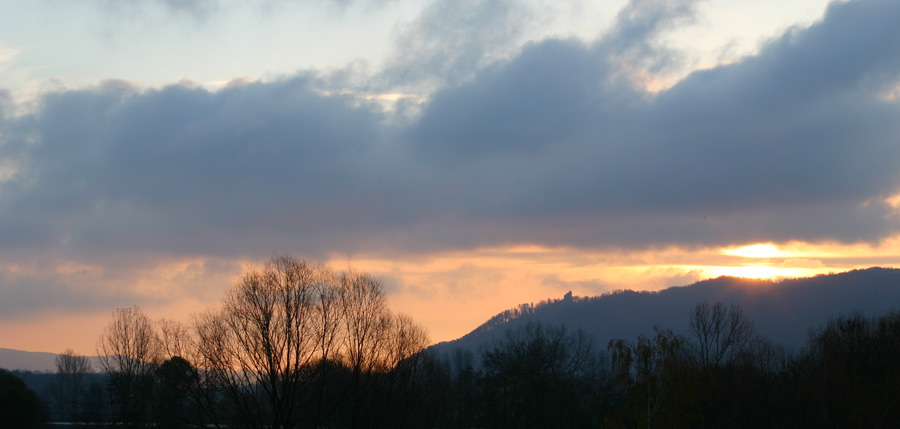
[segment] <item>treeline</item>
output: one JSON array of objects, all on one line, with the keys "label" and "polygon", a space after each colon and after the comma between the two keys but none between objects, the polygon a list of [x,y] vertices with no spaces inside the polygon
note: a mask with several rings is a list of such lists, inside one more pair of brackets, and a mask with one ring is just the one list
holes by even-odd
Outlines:
[{"label": "treeline", "polygon": [[841,316],[811,331],[806,346],[797,353],[787,352],[756,333],[753,322],[735,305],[701,303],[685,316],[690,326],[682,336],[659,326],[652,335],[598,344],[585,333],[560,326],[531,323],[510,331],[478,352],[462,349],[439,355],[423,348],[429,343],[424,331],[408,317],[388,311],[379,280],[360,272],[336,272],[280,255],[261,268],[249,270],[227,294],[220,306],[196,315],[190,324],[151,319],[136,307],[117,309],[98,341],[99,374],[94,374],[87,358],[68,351],[57,358],[57,373],[44,391],[45,420],[75,422],[96,427],[164,427],[168,428],[431,427],[897,427],[900,423],[900,312],[872,319],[859,314]]},{"label": "treeline", "polygon": [[63,353],[57,363],[58,400],[51,401],[51,419],[103,427],[217,427],[242,428],[347,427],[413,426],[411,409],[424,394],[420,372],[424,370],[422,349],[430,343],[424,329],[407,316],[392,313],[387,307],[381,282],[367,274],[352,271],[337,272],[286,256],[275,256],[262,268],[251,269],[228,291],[220,306],[195,315],[189,325],[169,320],[153,321],[138,307],[116,309],[97,342],[97,353],[105,384],[101,392],[91,390],[92,384],[84,382],[91,369],[86,357]]},{"label": "treeline", "polygon": [[435,397],[422,412],[436,417],[437,427],[608,427],[612,428],[687,427],[735,428],[780,427],[898,427],[900,423],[900,313],[893,312],[877,319],[859,314],[838,317],[812,331],[805,347],[792,355],[755,333],[753,322],[736,306],[702,303],[689,314],[690,326],[687,335],[676,335],[672,330],[656,327],[654,335],[611,341],[603,348],[579,331],[571,332],[564,327],[532,323],[507,332],[506,337],[476,354],[460,349],[443,358],[433,382]]}]

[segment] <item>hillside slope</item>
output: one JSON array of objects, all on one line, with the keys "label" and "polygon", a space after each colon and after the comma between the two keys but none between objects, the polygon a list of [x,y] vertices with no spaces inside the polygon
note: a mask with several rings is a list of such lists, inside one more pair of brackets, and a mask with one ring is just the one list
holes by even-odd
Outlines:
[{"label": "hillside slope", "polygon": [[522,305],[518,308],[502,312],[460,339],[433,345],[432,350],[442,353],[458,348],[468,349],[477,353],[483,346],[500,337],[509,329],[534,321],[557,325],[564,324],[570,329],[581,329],[593,335],[599,346],[605,347],[610,339],[621,338],[633,340],[640,334],[649,335],[657,325],[684,334],[687,330],[690,310],[701,302],[736,304],[753,320],[758,332],[774,342],[790,349],[802,346],[808,335],[809,329],[823,324],[831,317],[856,311],[873,316],[882,315],[892,310],[900,310],[900,269],[871,268],[836,274],[778,281],[724,277],[701,281],[687,286],[673,287],[655,292],[619,291],[596,297],[567,297],[537,305]]},{"label": "hillside slope", "polygon": [[[56,359],[59,354],[44,352],[34,352],[3,348],[0,348],[0,368],[11,370],[18,370],[40,372],[56,372]],[[94,371],[99,371],[100,367],[99,359],[95,356],[88,356],[91,365]]]},{"label": "hillside slope", "polygon": [[4,348],[0,348],[0,368],[12,370],[45,371],[55,371],[55,361],[58,354],[41,352],[30,352]]}]

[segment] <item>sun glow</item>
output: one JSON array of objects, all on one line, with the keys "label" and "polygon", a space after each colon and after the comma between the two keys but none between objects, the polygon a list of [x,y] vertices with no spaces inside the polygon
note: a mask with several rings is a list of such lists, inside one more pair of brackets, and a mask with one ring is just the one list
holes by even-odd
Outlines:
[{"label": "sun glow", "polygon": [[818,274],[815,270],[811,270],[800,268],[788,268],[762,264],[760,265],[722,266],[705,267],[703,271],[711,278],[722,276],[762,279],[766,278],[770,279],[803,277]]},{"label": "sun glow", "polygon": [[[759,279],[764,278],[790,278],[810,276],[827,272],[821,260],[804,258],[803,252],[798,252],[796,248],[801,243],[791,243],[781,246],[771,243],[758,243],[749,245],[722,249],[719,254],[729,257],[741,258],[732,265],[711,265],[699,268],[711,277],[728,276]],[[816,255],[822,251],[807,244],[808,252]]]},{"label": "sun glow", "polygon": [[737,256],[747,258],[768,258],[785,257],[789,255],[779,249],[774,244],[768,243],[762,243],[735,248],[731,248],[723,250],[724,255]]}]

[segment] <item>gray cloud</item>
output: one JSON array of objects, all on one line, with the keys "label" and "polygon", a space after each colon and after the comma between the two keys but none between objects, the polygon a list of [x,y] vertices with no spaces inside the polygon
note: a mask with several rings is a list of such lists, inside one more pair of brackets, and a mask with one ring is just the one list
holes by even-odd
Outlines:
[{"label": "gray cloud", "polygon": [[[795,29],[764,48],[760,55],[734,64],[692,74],[676,86],[651,98],[611,75],[607,45],[601,40],[592,51],[573,42],[551,41],[527,48],[518,58],[460,88],[439,93],[410,133],[416,151],[436,168],[465,172],[482,180],[476,188],[465,190],[467,199],[484,203],[462,208],[477,216],[555,216],[567,220],[575,214],[603,219],[639,214],[656,224],[669,213],[676,217],[694,213],[738,218],[748,211],[785,209],[802,204],[841,204],[846,213],[873,197],[882,197],[897,191],[898,177],[894,167],[900,155],[897,101],[886,101],[879,95],[884,83],[897,82],[900,33],[888,23],[898,16],[899,8],[886,2],[858,2],[832,6],[825,21],[809,29]],[[895,226],[881,217],[886,209],[873,206],[865,224],[882,234]],[[765,239],[818,238],[815,233],[791,233],[775,225],[784,235],[765,234]],[[661,230],[656,239],[680,241],[676,232]],[[850,238],[834,230],[818,230],[822,236]],[[628,237],[600,235],[616,243],[629,242]],[[498,207],[487,202],[495,198],[506,202]],[[849,224],[863,220],[857,215],[844,220]],[[740,231],[740,223],[730,222],[730,226]],[[879,24],[870,30],[863,22]]]},{"label": "gray cloud", "polygon": [[132,0],[125,2],[110,0],[97,0],[105,10],[119,18],[126,17],[130,19],[141,19],[147,7],[158,7],[171,17],[180,18],[188,18],[197,23],[205,23],[211,19],[215,19],[219,14],[231,12],[237,9],[244,13],[248,10],[267,14],[279,12],[282,8],[291,4],[312,4],[316,6],[323,6],[337,13],[342,13],[352,4],[360,5],[367,9],[374,10],[396,0],[298,0],[288,1],[266,0],[254,2],[243,2],[231,0]]},{"label": "gray cloud", "polygon": [[678,52],[668,48],[659,38],[667,31],[693,22],[700,0],[672,0],[666,1],[644,0],[631,0],[618,14],[615,24],[608,34],[597,42],[601,50],[613,54],[615,61],[628,63],[654,73],[658,73],[673,65],[677,65],[679,58]]},{"label": "gray cloud", "polygon": [[400,28],[397,36],[395,53],[388,61],[378,79],[381,85],[408,90],[412,89],[429,91],[437,86],[446,85],[453,86],[471,79],[480,69],[502,60],[516,48],[528,22],[535,20],[534,11],[527,2],[506,0],[482,0],[463,2],[452,0],[438,0],[429,5],[415,21]]},{"label": "gray cloud", "polygon": [[472,83],[437,93],[421,119],[411,128],[409,137],[416,151],[435,163],[446,163],[455,166],[462,162],[471,162],[481,158],[529,157],[538,155],[554,146],[572,144],[569,139],[586,128],[597,107],[596,103],[601,95],[601,82],[596,78],[606,73],[606,65],[593,56],[579,43],[572,41],[550,41],[527,46],[519,56],[511,62],[484,72]]},{"label": "gray cloud", "polygon": [[47,314],[66,312],[88,314],[101,310],[134,305],[164,306],[186,299],[196,302],[217,302],[233,280],[246,268],[236,261],[205,258],[185,260],[161,260],[134,252],[108,257],[101,265],[80,264],[77,258],[91,259],[93,255],[78,255],[61,261],[54,252],[38,255],[5,255],[0,270],[0,294],[4,299],[0,301],[0,320],[15,320],[24,317],[41,317]]},{"label": "gray cloud", "polygon": [[[166,240],[186,249],[219,245],[222,232],[240,230],[251,224],[279,229],[292,224],[303,225],[306,217],[332,206],[335,213],[323,218],[335,220],[352,214],[337,209],[356,193],[364,191],[365,163],[373,141],[380,140],[379,115],[371,110],[352,107],[349,97],[325,97],[313,94],[302,77],[273,84],[254,84],[212,92],[178,85],[144,92],[111,82],[92,89],[57,93],[45,97],[39,114],[19,120],[30,124],[40,141],[20,148],[26,169],[15,182],[4,185],[6,208],[0,216],[0,222],[23,224],[3,229],[3,234],[20,234],[37,224],[33,245],[46,245],[64,236],[69,242],[101,248],[158,246]],[[192,231],[187,236],[212,243],[191,245],[192,239],[181,240],[184,231]]]},{"label": "gray cloud", "polygon": [[[207,254],[263,257],[274,250],[320,256],[330,252],[408,252],[528,242],[583,247],[728,244],[756,240],[876,240],[898,230],[888,206],[870,202],[900,189],[900,104],[880,96],[900,75],[900,3],[884,1],[859,1],[832,5],[823,21],[807,29],[794,29],[765,46],[759,55],[694,74],[659,94],[649,94],[618,77],[617,60],[652,41],[671,22],[690,18],[693,2],[666,3],[659,9],[632,2],[614,31],[592,44],[571,40],[552,40],[529,44],[513,58],[487,65],[469,79],[434,93],[417,122],[392,126],[378,107],[343,95],[325,95],[312,75],[231,87],[215,92],[178,85],[144,91],[119,82],[45,95],[36,114],[0,118],[0,158],[19,164],[21,172],[0,186],[0,253],[53,250],[68,256],[130,253]],[[451,59],[430,69],[451,74],[478,60]],[[641,48],[642,61],[670,54]]]},{"label": "gray cloud", "polygon": [[12,320],[26,316],[39,316],[46,312],[60,311],[65,309],[82,311],[103,310],[123,306],[132,305],[137,302],[152,304],[166,301],[170,296],[141,296],[130,290],[124,289],[116,291],[99,290],[79,283],[78,275],[61,275],[49,273],[40,275],[15,275],[0,271],[0,292],[5,297],[0,302],[0,320]]}]

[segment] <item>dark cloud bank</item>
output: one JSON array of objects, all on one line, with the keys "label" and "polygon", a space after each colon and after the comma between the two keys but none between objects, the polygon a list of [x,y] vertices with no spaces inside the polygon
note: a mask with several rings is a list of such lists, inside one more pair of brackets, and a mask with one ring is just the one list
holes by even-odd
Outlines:
[{"label": "dark cloud bank", "polygon": [[900,189],[900,102],[884,96],[900,78],[900,2],[871,0],[832,4],[823,20],[809,28],[793,29],[766,44],[758,55],[692,74],[659,94],[647,94],[621,75],[623,61],[663,67],[670,53],[652,43],[657,32],[691,13],[689,1],[653,7],[633,1],[612,32],[590,44],[572,40],[551,40],[530,44],[509,61],[492,63],[468,81],[435,92],[416,122],[392,126],[376,105],[316,90],[320,78],[305,74],[274,82],[234,86],[215,92],[179,85],[145,91],[115,80],[90,88],[45,94],[34,114],[12,116],[10,99],[0,103],[0,158],[19,172],[0,185],[0,253],[52,251],[70,257],[135,252],[264,257],[275,249],[320,256],[328,252],[415,251],[524,242],[576,246],[720,245],[753,240],[877,240],[896,231],[896,218],[880,200]]}]

